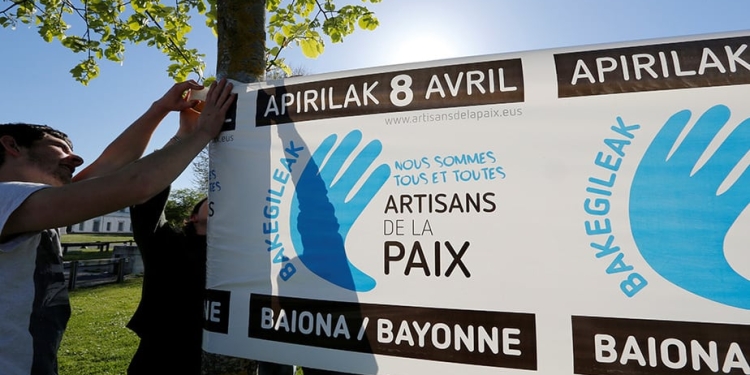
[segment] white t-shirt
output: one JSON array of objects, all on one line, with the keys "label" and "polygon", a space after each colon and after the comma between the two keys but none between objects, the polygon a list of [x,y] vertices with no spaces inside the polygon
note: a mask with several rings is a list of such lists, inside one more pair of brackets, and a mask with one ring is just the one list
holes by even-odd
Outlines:
[{"label": "white t-shirt", "polygon": [[[39,232],[18,235],[0,244],[0,372],[10,375],[21,374],[26,375],[34,373],[57,374],[57,351],[70,315],[70,308],[63,267],[59,234],[56,228]],[[0,182],[0,231],[4,227],[10,215],[33,193],[49,185],[19,182]]]}]

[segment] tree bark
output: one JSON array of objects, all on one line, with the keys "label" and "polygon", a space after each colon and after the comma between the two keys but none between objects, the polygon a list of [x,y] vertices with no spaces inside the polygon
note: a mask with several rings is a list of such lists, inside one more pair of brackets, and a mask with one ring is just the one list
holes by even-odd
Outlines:
[{"label": "tree bark", "polygon": [[[265,0],[217,0],[217,35],[218,39],[217,56],[217,78],[226,78],[245,83],[251,83],[261,81],[265,73]],[[253,360],[233,357],[210,353],[204,351],[202,361],[202,375],[254,375],[257,368],[257,362]]]},{"label": "tree bark", "polygon": [[266,38],[265,25],[265,0],[217,0],[217,32],[218,36],[217,63],[217,77],[231,79],[241,82],[250,83],[262,80],[265,72],[265,42]]}]

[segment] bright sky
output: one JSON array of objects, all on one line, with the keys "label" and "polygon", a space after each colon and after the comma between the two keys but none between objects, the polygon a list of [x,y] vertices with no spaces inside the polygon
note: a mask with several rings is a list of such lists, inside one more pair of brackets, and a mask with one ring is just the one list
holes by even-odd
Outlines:
[{"label": "bright sky", "polygon": [[[309,75],[411,62],[562,47],[742,30],[750,30],[750,1],[745,0],[494,0],[383,0],[380,4],[368,4],[380,20],[381,26],[372,32],[359,30],[340,44],[327,43],[325,53],[315,61],[303,58],[297,49],[287,51],[285,56],[292,67],[302,67]],[[35,29],[22,26],[15,30],[0,29],[0,46],[3,77],[0,92],[0,122],[23,122],[47,124],[66,132],[73,140],[76,152],[88,163],[94,160],[112,140],[173,84],[165,72],[169,61],[158,52],[143,45],[128,47],[123,65],[106,61],[101,63],[101,75],[87,86],[80,85],[68,72],[83,56],[77,56],[55,43],[48,44],[39,37]],[[215,72],[216,40],[201,19],[195,19],[190,45],[207,55],[207,73]],[[177,114],[165,120],[152,138],[149,151],[162,146],[177,130]],[[175,188],[193,187],[190,167],[174,184]],[[356,0],[348,2],[363,4]]]}]

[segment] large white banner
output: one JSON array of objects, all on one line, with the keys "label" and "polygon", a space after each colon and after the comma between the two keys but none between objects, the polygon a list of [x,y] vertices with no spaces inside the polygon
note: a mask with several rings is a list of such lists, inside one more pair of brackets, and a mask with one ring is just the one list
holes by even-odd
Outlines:
[{"label": "large white banner", "polygon": [[747,170],[750,139],[750,33],[735,33],[475,57],[369,69],[240,86],[235,119],[211,146],[209,245],[205,350],[219,354],[365,374],[715,374],[750,374],[750,174]]}]

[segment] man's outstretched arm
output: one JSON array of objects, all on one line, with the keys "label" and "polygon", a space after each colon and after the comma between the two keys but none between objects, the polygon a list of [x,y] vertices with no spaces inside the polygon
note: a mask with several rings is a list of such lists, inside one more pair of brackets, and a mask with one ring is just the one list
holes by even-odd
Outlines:
[{"label": "man's outstretched arm", "polygon": [[2,232],[2,237],[15,234],[65,226],[77,223],[145,201],[163,190],[176,179],[206,145],[220,133],[227,111],[235,98],[231,91],[232,85],[223,79],[212,84],[207,95],[205,107],[199,117],[197,129],[180,140],[169,145],[112,173],[96,178],[87,179],[59,187],[50,187],[35,192],[11,215]]},{"label": "man's outstretched arm", "polygon": [[183,111],[193,106],[195,101],[189,99],[189,90],[202,90],[203,86],[192,80],[174,84],[166,94],[152,104],[149,109],[119,135],[102,153],[96,160],[72,178],[74,182],[111,173],[140,158],[143,154],[157,126],[171,111]]}]

